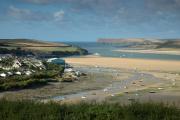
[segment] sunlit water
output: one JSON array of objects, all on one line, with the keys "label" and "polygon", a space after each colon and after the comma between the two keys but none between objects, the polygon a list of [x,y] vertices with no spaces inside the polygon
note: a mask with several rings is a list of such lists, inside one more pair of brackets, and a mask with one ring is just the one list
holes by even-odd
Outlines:
[{"label": "sunlit water", "polygon": [[109,44],[105,44],[93,42],[70,42],[67,44],[75,45],[86,49],[90,52],[88,53],[94,54],[98,54],[102,56],[108,57],[112,57],[127,58],[136,58],[151,59],[155,59],[172,60],[180,60],[180,55],[175,55],[159,54],[153,54],[147,53],[149,54],[145,53],[147,54],[141,53],[135,53],[121,52],[113,51],[115,50],[127,47],[125,46],[114,46]]}]

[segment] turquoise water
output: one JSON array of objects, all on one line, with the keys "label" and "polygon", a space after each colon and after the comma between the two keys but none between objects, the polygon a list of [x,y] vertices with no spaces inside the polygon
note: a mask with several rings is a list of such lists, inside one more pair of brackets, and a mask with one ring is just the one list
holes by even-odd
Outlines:
[{"label": "turquoise water", "polygon": [[145,53],[147,54],[141,53],[134,53],[120,52],[112,51],[114,50],[120,49],[123,48],[127,47],[125,46],[118,46],[107,44],[98,43],[94,42],[70,42],[67,44],[75,45],[86,49],[92,54],[97,53],[101,55],[102,56],[109,57],[113,57],[130,58],[138,58],[149,59],[153,59],[170,60],[180,60],[180,55],[175,55],[159,54],[153,54]]}]

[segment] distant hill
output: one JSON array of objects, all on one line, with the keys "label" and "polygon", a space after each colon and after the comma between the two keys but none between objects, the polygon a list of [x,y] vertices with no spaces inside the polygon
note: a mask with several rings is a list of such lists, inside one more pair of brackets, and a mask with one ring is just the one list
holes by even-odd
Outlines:
[{"label": "distant hill", "polygon": [[0,46],[15,47],[66,47],[70,46],[62,43],[60,43],[48,42],[36,40],[26,39],[0,39]]},{"label": "distant hill", "polygon": [[80,55],[87,54],[88,52],[87,50],[74,46],[68,45],[63,43],[51,42],[47,42],[38,40],[24,39],[0,39],[0,54],[7,54],[24,55],[32,55],[48,57],[49,56],[61,56],[76,55]]},{"label": "distant hill", "polygon": [[97,40],[97,42],[104,43],[141,43],[146,41],[143,39],[132,39],[134,38],[130,39],[107,39],[101,38]]},{"label": "distant hill", "polygon": [[157,48],[179,48],[180,50],[180,39],[171,39],[173,40],[169,40],[160,44],[159,44]]},{"label": "distant hill", "polygon": [[132,48],[148,48],[150,49],[155,48],[153,49],[157,48],[155,49],[162,48],[171,48],[180,49],[180,39],[148,39],[138,38],[132,39],[134,38],[130,39],[101,39],[103,38],[99,39],[96,41],[100,43],[111,44],[115,44],[124,45],[128,46],[127,45]]}]

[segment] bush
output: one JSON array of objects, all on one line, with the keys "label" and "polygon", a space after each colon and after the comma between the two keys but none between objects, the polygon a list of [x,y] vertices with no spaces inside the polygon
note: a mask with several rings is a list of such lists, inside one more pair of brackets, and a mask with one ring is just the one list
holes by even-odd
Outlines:
[{"label": "bush", "polygon": [[67,105],[54,103],[44,103],[29,101],[14,101],[0,100],[0,119],[3,120],[179,120],[180,116],[180,110],[177,108],[173,106],[165,106],[164,104],[146,103],[142,104],[136,103],[134,103],[130,105],[125,105],[123,106],[119,104],[113,104],[103,103],[99,104],[95,103],[87,104],[89,103],[83,103]]},{"label": "bush", "polygon": [[39,85],[43,85],[47,84],[47,80],[42,80],[31,79],[22,81],[16,82],[14,82],[4,83],[0,85],[0,90],[2,91],[6,90],[21,89],[31,87],[37,85],[35,86]]}]

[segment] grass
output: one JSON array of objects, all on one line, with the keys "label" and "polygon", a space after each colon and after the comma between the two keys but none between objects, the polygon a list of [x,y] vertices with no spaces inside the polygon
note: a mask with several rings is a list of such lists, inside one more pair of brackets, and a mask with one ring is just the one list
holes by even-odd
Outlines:
[{"label": "grass", "polygon": [[0,100],[0,119],[3,120],[179,120],[180,118],[180,110],[174,106],[168,106],[163,104],[147,103],[142,104],[138,103],[133,103],[129,105],[112,104],[104,103],[86,103],[72,104],[68,105],[55,103],[49,102],[51,103],[44,103],[29,101],[8,101],[4,99]]},{"label": "grass", "polygon": [[[31,53],[31,54],[35,55],[40,54],[44,54],[44,55],[48,53],[49,54],[61,56],[78,55],[83,55],[88,53],[87,50],[74,46],[68,45],[69,44],[57,43],[41,41],[26,39],[1,39],[0,42],[0,52],[1,54],[8,53],[8,54],[13,53],[17,55],[24,53],[23,54],[23,55],[27,55]],[[27,53],[28,51],[29,53]]]},{"label": "grass", "polygon": [[26,49],[33,50],[37,50],[46,52],[59,51],[65,51],[63,52],[67,51],[71,51],[69,52],[73,51],[77,51],[77,48],[75,47],[70,47],[72,46],[68,47],[26,47]]}]

